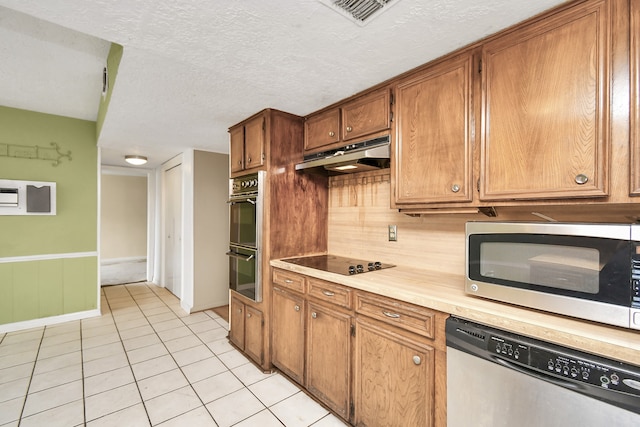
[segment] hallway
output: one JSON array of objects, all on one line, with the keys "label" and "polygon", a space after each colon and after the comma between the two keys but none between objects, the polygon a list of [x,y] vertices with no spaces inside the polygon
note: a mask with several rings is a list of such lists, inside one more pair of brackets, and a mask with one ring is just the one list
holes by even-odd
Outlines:
[{"label": "hallway", "polygon": [[178,299],[165,289],[144,282],[126,285],[103,287],[101,296],[102,316],[0,335],[0,427],[55,426],[199,426],[321,427],[344,426],[342,422],[306,395],[295,385],[279,374],[264,374],[229,344],[226,338],[228,323],[212,310],[187,315],[181,308]]}]

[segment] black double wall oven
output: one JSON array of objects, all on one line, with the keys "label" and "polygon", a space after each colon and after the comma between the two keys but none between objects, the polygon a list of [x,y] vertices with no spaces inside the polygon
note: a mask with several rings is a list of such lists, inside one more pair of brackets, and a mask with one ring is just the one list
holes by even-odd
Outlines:
[{"label": "black double wall oven", "polygon": [[228,203],[230,208],[230,231],[229,250],[227,254],[229,258],[229,288],[257,302],[262,301],[261,278],[261,247],[263,207],[265,172],[261,171],[253,174],[230,179],[229,199]]}]

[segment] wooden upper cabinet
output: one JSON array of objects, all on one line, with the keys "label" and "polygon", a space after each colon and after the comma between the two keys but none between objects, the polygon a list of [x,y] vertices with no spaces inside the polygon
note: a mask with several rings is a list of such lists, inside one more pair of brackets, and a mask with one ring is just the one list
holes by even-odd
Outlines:
[{"label": "wooden upper cabinet", "polygon": [[630,25],[630,55],[631,77],[631,97],[630,112],[631,116],[630,139],[630,168],[631,195],[640,195],[640,2],[633,0],[630,4],[630,14],[631,18]]},{"label": "wooden upper cabinet", "polygon": [[390,104],[391,100],[389,87],[385,87],[346,102],[337,107],[308,116],[305,122],[305,152],[313,153],[342,147],[358,139],[362,140],[371,135],[386,131],[390,128],[391,117]]},{"label": "wooden upper cabinet", "polygon": [[608,159],[610,147],[609,126],[610,110],[609,101],[611,45],[610,2],[600,0],[581,3],[542,20],[526,25],[484,44],[482,61],[483,111],[480,169],[480,199],[485,200],[540,199],[607,196],[608,192]]},{"label": "wooden upper cabinet", "polygon": [[390,92],[388,88],[384,88],[363,96],[347,103],[342,108],[342,136],[344,141],[348,141],[357,138],[388,129],[390,125]]},{"label": "wooden upper cabinet", "polygon": [[262,113],[245,122],[230,128],[230,173],[236,175],[246,170],[250,171],[262,167],[265,160],[265,144],[266,138],[265,133],[266,123],[266,113]]},{"label": "wooden upper cabinet", "polygon": [[398,82],[395,88],[395,188],[392,192],[396,206],[426,203],[457,202],[467,202],[472,200],[473,193],[472,178],[472,155],[473,151],[472,134],[472,87],[473,55],[469,52],[461,56],[446,60]]},{"label": "wooden upper cabinet", "polygon": [[261,115],[251,120],[244,125],[245,141],[245,156],[244,154],[245,169],[252,169],[262,166],[264,163],[265,131],[265,117]]},{"label": "wooden upper cabinet", "polygon": [[244,170],[244,126],[239,126],[230,130],[230,173],[239,172]]},{"label": "wooden upper cabinet", "polygon": [[305,131],[305,138],[304,147],[305,151],[316,151],[321,148],[335,144],[340,143],[340,109],[336,108],[316,115],[309,116],[305,122],[304,133]]}]

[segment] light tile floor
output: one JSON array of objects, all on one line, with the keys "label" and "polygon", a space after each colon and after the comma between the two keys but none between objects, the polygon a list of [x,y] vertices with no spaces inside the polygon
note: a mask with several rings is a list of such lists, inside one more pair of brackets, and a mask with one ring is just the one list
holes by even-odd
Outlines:
[{"label": "light tile floor", "polygon": [[61,426],[166,426],[315,427],[344,426],[342,422],[305,394],[295,385],[278,373],[264,374],[228,343],[227,337],[228,323],[210,310],[187,315],[181,308],[178,299],[165,289],[146,283],[102,287],[101,304],[103,316],[0,335],[0,427]]}]

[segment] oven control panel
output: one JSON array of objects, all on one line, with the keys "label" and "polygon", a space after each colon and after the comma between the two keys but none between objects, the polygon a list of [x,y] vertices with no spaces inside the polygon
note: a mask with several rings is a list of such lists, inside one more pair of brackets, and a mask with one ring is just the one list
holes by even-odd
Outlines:
[{"label": "oven control panel", "polygon": [[258,174],[251,174],[253,175],[248,175],[231,179],[230,182],[230,196],[236,196],[245,194],[250,193],[254,193],[258,192],[259,187],[260,183],[259,179]]}]

